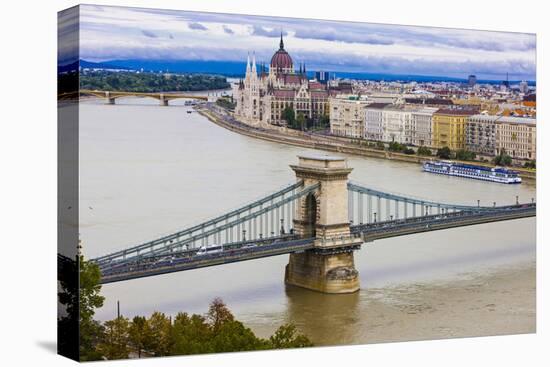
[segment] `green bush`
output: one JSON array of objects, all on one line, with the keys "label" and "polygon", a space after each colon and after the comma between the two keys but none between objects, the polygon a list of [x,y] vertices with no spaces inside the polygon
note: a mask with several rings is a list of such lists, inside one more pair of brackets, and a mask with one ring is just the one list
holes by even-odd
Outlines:
[{"label": "green bush", "polygon": [[451,151],[449,147],[446,146],[437,150],[436,156],[442,159],[450,159],[451,157]]},{"label": "green bush", "polygon": [[459,160],[467,161],[471,161],[475,160],[476,156],[477,155],[473,152],[469,151],[465,149],[461,149],[457,151],[456,152],[456,159]]},{"label": "green bush", "polygon": [[530,160],[526,162],[525,161],[524,166],[525,168],[534,169],[536,169],[536,160]]},{"label": "green bush", "polygon": [[431,156],[432,154],[432,150],[424,146],[422,146],[418,148],[417,153],[418,155],[425,156]]}]

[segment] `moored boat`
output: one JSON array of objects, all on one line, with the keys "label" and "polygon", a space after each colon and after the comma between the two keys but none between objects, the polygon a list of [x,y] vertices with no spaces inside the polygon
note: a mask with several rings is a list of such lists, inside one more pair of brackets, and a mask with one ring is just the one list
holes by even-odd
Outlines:
[{"label": "moored boat", "polygon": [[518,184],[522,181],[517,172],[508,169],[503,167],[488,167],[451,162],[449,161],[427,161],[423,163],[423,170],[426,172],[475,179],[493,182],[509,184]]}]

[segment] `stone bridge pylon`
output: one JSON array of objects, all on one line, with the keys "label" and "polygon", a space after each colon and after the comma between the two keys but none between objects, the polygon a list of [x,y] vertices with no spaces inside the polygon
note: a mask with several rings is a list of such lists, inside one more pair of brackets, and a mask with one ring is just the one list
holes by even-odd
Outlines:
[{"label": "stone bridge pylon", "polygon": [[305,251],[301,253],[291,253],[285,272],[285,283],[325,293],[351,293],[359,290],[359,280],[358,273],[355,268],[353,251],[359,248],[362,243],[361,238],[351,236],[348,212],[348,176],[353,169],[347,167],[346,159],[323,155],[299,156],[299,165],[290,165],[296,174],[297,180],[303,180],[305,188],[311,185],[319,184],[319,189],[301,198],[296,208],[294,223],[294,231],[302,237],[316,237],[314,249]]}]

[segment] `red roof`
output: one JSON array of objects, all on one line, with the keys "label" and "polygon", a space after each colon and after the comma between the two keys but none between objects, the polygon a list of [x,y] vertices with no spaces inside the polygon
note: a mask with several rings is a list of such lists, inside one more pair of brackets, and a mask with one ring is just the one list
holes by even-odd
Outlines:
[{"label": "red roof", "polygon": [[312,89],[324,89],[323,83],[322,85],[321,83],[314,81],[310,81],[309,84],[309,88]]},{"label": "red roof", "polygon": [[294,98],[295,94],[295,91],[293,90],[289,90],[275,89],[273,93],[275,97],[282,98]]},{"label": "red roof", "polygon": [[327,98],[328,96],[328,92],[325,90],[313,90],[310,92],[312,98]]}]

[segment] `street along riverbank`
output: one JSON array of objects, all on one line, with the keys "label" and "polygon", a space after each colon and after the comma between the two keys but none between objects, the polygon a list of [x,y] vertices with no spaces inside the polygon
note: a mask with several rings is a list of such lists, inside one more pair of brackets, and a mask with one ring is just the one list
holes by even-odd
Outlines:
[{"label": "street along riverbank", "polygon": [[[235,119],[224,110],[216,106],[202,106],[195,108],[199,113],[214,123],[227,129],[244,135],[260,139],[307,148],[316,149],[339,153],[358,155],[367,157],[380,158],[416,164],[420,164],[428,158],[424,156],[410,155],[371,148],[352,143],[350,139],[341,137],[328,136],[289,129],[282,127],[256,127],[245,124]],[[534,181],[536,178],[536,171],[519,168],[512,168],[518,172],[521,178]],[[494,166],[477,162],[464,162],[456,161],[460,163],[474,164],[489,167]]]}]

